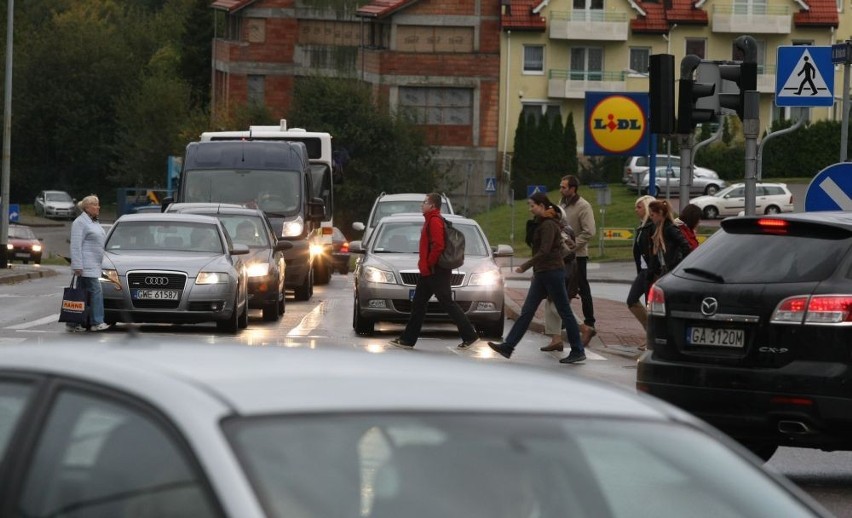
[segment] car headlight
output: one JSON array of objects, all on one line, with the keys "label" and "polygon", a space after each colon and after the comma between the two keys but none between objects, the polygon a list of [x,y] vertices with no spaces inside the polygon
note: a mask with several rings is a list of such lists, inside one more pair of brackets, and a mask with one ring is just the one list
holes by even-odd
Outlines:
[{"label": "car headlight", "polygon": [[261,277],[269,275],[270,267],[269,263],[263,262],[257,262],[249,265],[247,271],[248,277]]},{"label": "car headlight", "polygon": [[227,273],[215,272],[200,272],[196,279],[195,284],[200,285],[212,284],[229,283],[229,277]]},{"label": "car headlight", "polygon": [[311,257],[319,257],[323,255],[324,253],[324,246],[321,244],[311,244],[309,248]]},{"label": "car headlight", "polygon": [[41,252],[42,248],[42,246],[40,245],[33,245],[32,247],[32,251],[35,252]]},{"label": "car headlight", "polygon": [[119,276],[116,269],[102,269],[102,278],[104,278],[113,284],[120,289],[120,283]]},{"label": "car headlight", "polygon": [[14,245],[11,243],[7,243],[7,248],[8,250],[12,250],[14,249]]},{"label": "car headlight", "polygon": [[364,277],[367,282],[395,284],[396,283],[394,275],[392,272],[382,270],[378,268],[370,266],[364,267]]},{"label": "car headlight", "polygon": [[501,276],[498,270],[493,269],[483,272],[471,274],[469,285],[471,286],[494,286],[498,285],[501,279]]},{"label": "car headlight", "polygon": [[301,235],[303,231],[304,227],[304,222],[301,216],[299,216],[293,220],[284,222],[282,228],[281,237],[295,237]]}]

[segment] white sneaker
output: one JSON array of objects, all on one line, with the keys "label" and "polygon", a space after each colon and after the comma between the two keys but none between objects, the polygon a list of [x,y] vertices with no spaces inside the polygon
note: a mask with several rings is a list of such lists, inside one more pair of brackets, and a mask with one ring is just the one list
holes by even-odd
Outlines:
[{"label": "white sneaker", "polygon": [[90,331],[95,332],[103,331],[104,330],[109,329],[110,325],[105,323],[99,323],[101,324],[93,325],[90,329]]},{"label": "white sneaker", "polygon": [[85,332],[86,328],[83,326],[79,324],[75,325],[66,326],[66,331],[71,332]]}]

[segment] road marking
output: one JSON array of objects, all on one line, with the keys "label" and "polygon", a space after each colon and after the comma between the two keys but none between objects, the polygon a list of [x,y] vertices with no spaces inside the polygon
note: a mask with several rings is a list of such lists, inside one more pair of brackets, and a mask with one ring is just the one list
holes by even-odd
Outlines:
[{"label": "road marking", "polygon": [[55,315],[50,315],[37,320],[32,321],[14,325],[5,327],[5,329],[16,330],[21,330],[29,328],[38,326],[49,323],[57,323],[59,319],[59,314],[53,314]]},{"label": "road marking", "polygon": [[833,201],[838,205],[840,209],[845,211],[852,210],[852,199],[829,177],[820,183],[820,186]]},{"label": "road marking", "polygon": [[4,338],[0,337],[0,345],[13,345],[21,343],[25,341],[27,339],[23,338]]},{"label": "road marking", "polygon": [[299,324],[287,333],[287,337],[300,336],[307,336],[321,323],[323,316],[331,310],[333,305],[331,301],[327,300],[322,302],[318,305],[301,320]]}]

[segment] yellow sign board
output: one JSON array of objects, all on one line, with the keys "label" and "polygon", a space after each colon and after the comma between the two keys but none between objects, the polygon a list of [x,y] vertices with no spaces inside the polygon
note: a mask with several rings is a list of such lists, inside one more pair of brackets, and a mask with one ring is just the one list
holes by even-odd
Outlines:
[{"label": "yellow sign board", "polygon": [[603,240],[629,240],[633,238],[633,233],[631,229],[617,228],[602,228],[603,236]]}]

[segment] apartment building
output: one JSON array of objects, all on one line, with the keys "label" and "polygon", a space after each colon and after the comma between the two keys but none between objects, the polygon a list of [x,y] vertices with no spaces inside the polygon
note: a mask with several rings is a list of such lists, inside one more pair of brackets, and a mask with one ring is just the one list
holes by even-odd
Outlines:
[{"label": "apartment building", "polygon": [[[501,23],[503,34],[501,42],[501,99],[505,99],[508,109],[502,114],[500,143],[511,154],[515,125],[521,111],[538,116],[566,116],[572,112],[582,153],[585,95],[586,91],[647,92],[649,55],[665,53],[675,55],[675,76],[680,77],[680,62],[688,53],[710,60],[741,59],[733,45],[734,39],[743,34],[754,36],[758,46],[758,90],[760,94],[760,124],[767,129],[774,119],[798,117],[800,109],[774,107],[776,48],[783,45],[830,45],[847,37],[837,37],[841,17],[845,23],[851,6],[843,6],[843,0],[682,0],[641,1],[633,0],[502,0]],[[840,120],[840,105],[833,108],[814,108],[809,111],[811,120],[830,118]],[[842,83],[839,69],[834,77],[837,88]]]}]

